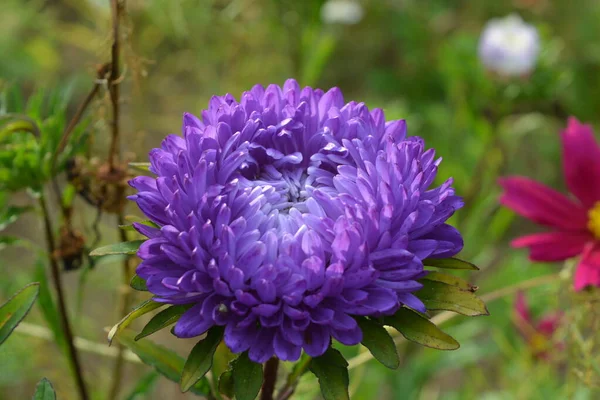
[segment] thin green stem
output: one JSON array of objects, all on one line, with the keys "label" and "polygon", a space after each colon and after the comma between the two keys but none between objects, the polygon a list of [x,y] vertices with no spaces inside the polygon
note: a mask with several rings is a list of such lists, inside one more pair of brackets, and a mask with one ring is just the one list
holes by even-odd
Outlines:
[{"label": "thin green stem", "polygon": [[290,398],[293,394],[298,384],[300,378],[308,368],[312,359],[311,357],[303,357],[299,363],[295,365],[293,371],[289,375],[284,386],[281,390],[276,400],[286,400]]},{"label": "thin green stem", "polygon": [[[514,294],[520,290],[541,286],[554,282],[560,279],[560,274],[550,274],[520,282],[513,285],[496,290],[481,296],[481,299],[487,303]],[[365,352],[356,356],[348,361],[349,363],[348,369],[353,369],[371,360],[373,357],[370,352]],[[438,325],[439,325],[448,321],[460,314],[448,311],[444,311],[434,316],[430,321]],[[392,331],[390,332],[394,339],[394,343],[397,345],[401,343],[404,339],[397,331]]]},{"label": "thin green stem", "polygon": [[43,192],[39,196],[39,204],[42,211],[48,252],[48,257],[51,268],[51,274],[53,283],[57,294],[58,308],[61,326],[63,330],[67,344],[68,355],[72,364],[79,395],[82,400],[87,400],[89,397],[83,376],[83,371],[81,367],[77,350],[74,344],[74,337],[68,317],[64,291],[62,285],[59,266],[54,256],[55,250],[55,243],[52,226],[47,206]]}]

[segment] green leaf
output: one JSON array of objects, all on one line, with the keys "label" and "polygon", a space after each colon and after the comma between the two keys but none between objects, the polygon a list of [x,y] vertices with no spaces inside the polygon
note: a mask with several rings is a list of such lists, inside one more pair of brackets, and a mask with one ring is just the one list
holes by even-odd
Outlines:
[{"label": "green leaf", "polygon": [[17,237],[13,236],[0,236],[0,250],[1,250],[9,246],[16,246],[20,245],[25,244],[25,241]]},{"label": "green leaf", "polygon": [[454,350],[460,347],[459,343],[453,338],[442,331],[434,324],[426,318],[414,311],[403,307],[398,310],[393,316],[388,316],[384,318],[384,324],[392,327],[402,334],[406,339],[420,344],[427,347],[443,350]]},{"label": "green leaf", "polygon": [[43,316],[54,335],[54,339],[62,350],[66,353],[68,351],[66,338],[61,327],[60,318],[58,311],[49,288],[50,286],[47,278],[45,265],[42,259],[37,259],[35,268],[34,279],[39,282],[39,294],[38,303],[42,312]]},{"label": "green leaf", "polygon": [[254,362],[249,359],[247,352],[243,352],[233,363],[232,375],[233,379],[234,391],[236,400],[254,400],[257,396],[261,388],[263,381],[263,366]]},{"label": "green leaf", "polygon": [[392,338],[384,327],[372,320],[365,318],[358,318],[357,321],[363,333],[363,338],[362,343],[380,363],[391,369],[395,369],[399,367],[399,359],[396,347]]},{"label": "green leaf", "polygon": [[108,341],[110,346],[114,337],[118,334],[125,328],[133,321],[143,315],[165,305],[165,303],[161,303],[155,302],[151,300],[147,300],[135,308],[118,323],[111,329],[108,335]]},{"label": "green leaf", "polygon": [[454,286],[445,283],[425,280],[420,280],[424,287],[416,292],[417,297],[422,300],[428,310],[450,310],[467,316],[490,315],[484,303],[471,291],[462,290]]},{"label": "green leaf", "polygon": [[[130,216],[124,218],[133,220],[132,222],[136,222],[140,224],[145,225],[150,227],[159,228],[155,223],[149,220]],[[133,223],[129,224],[118,225],[119,228],[125,231],[137,231],[134,226]]]},{"label": "green leaf", "polygon": [[20,215],[32,209],[32,207],[24,207],[10,206],[3,210],[0,214],[0,231],[4,230],[7,226],[15,222]]},{"label": "green leaf", "polygon": [[0,344],[2,344],[8,337],[23,318],[27,315],[39,293],[39,283],[35,282],[26,286],[18,292],[0,307]]},{"label": "green leaf", "polygon": [[212,378],[213,382],[213,386],[218,387],[218,379],[222,373],[223,373],[227,370],[232,370],[232,361],[238,357],[238,355],[231,352],[231,351],[227,346],[224,341],[221,341],[218,346],[213,357],[213,363],[211,369]]},{"label": "green leaf", "polygon": [[153,317],[143,328],[141,333],[136,336],[135,340],[139,340],[167,327],[176,322],[177,322],[183,313],[189,309],[193,305],[174,305],[160,312]]},{"label": "green leaf", "polygon": [[212,366],[213,356],[220,341],[221,341],[223,334],[223,327],[213,327],[208,332],[207,336],[195,345],[187,359],[183,370],[180,382],[180,387],[183,392],[187,392],[198,380],[202,379]]},{"label": "green leaf", "polygon": [[143,172],[149,172],[150,164],[151,163],[141,162],[130,162],[129,165],[130,168]]},{"label": "green leaf", "polygon": [[136,254],[140,246],[145,240],[135,240],[133,241],[123,242],[105,246],[96,249],[91,252],[89,256],[102,256],[123,254],[132,255]]},{"label": "green leaf", "polygon": [[156,372],[151,370],[151,372],[143,376],[136,384],[133,389],[125,399],[128,400],[134,400],[144,398],[148,398],[149,393],[150,394],[154,387],[158,377],[161,376]]},{"label": "green leaf", "polygon": [[220,375],[218,383],[218,389],[220,393],[232,399],[235,395],[234,388],[233,374],[232,370],[227,370]]},{"label": "green leaf", "polygon": [[348,386],[349,382],[348,369],[347,371],[348,364],[340,352],[330,347],[322,356],[315,358],[310,361],[309,368],[312,373],[318,378],[321,392],[325,400],[349,400]]},{"label": "green leaf", "polygon": [[150,220],[134,215],[127,215],[123,218],[128,222],[133,223],[135,222],[158,228],[160,226]]},{"label": "green leaf", "polygon": [[32,400],[56,400],[56,395],[54,390],[51,384],[47,378],[43,378],[36,386],[36,390]]},{"label": "green leaf", "polygon": [[137,275],[134,275],[130,282],[130,287],[138,291],[148,291],[148,289],[146,285],[146,281],[144,280],[136,274]]},{"label": "green leaf", "polygon": [[440,259],[430,258],[424,260],[423,263],[426,266],[447,269],[473,270],[479,270],[479,268],[473,264],[456,258],[446,258]]},{"label": "green leaf", "polygon": [[445,283],[459,288],[460,289],[470,291],[475,291],[476,287],[471,285],[465,280],[459,277],[439,272],[430,272],[422,279],[426,280],[435,281]]},{"label": "green leaf", "polygon": [[64,189],[62,195],[62,201],[63,207],[71,207],[77,193],[77,189],[76,188],[73,184],[67,184]]},{"label": "green leaf", "polygon": [[[118,335],[117,340],[128,348],[140,358],[142,362],[156,369],[157,372],[174,382],[179,382],[185,362],[184,359],[172,351],[147,339],[135,341],[134,337],[135,335],[131,330],[125,329]],[[206,379],[202,379],[190,389],[194,394],[203,395],[207,395],[210,391],[209,383]]]}]

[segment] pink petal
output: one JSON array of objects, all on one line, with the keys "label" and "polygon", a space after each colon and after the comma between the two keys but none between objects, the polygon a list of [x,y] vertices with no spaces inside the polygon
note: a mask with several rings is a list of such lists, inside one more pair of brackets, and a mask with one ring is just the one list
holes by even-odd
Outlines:
[{"label": "pink petal", "polygon": [[554,312],[543,317],[538,323],[536,329],[542,334],[547,337],[552,337],[554,333],[559,326],[561,322],[563,315],[561,312]]},{"label": "pink petal", "polygon": [[576,269],[574,286],[576,291],[580,291],[588,286],[600,287],[600,243],[587,245],[580,262]]},{"label": "pink petal", "polygon": [[589,233],[569,232],[548,232],[524,236],[511,241],[511,245],[516,248],[528,247],[530,252],[529,259],[533,261],[562,261],[582,253],[587,242],[593,239]]},{"label": "pink petal", "polygon": [[600,200],[600,148],[597,143],[591,126],[582,124],[575,118],[572,117],[568,121],[568,127],[561,133],[563,149],[563,164],[565,177],[568,188],[588,209]]},{"label": "pink petal", "polygon": [[521,318],[522,320],[527,322],[531,324],[531,317],[529,307],[526,300],[524,293],[521,291],[517,292],[514,307],[514,311],[516,312],[517,316]]},{"label": "pink petal", "polygon": [[587,212],[583,207],[562,194],[537,182],[525,177],[511,177],[499,179],[499,184],[503,187],[504,192],[500,199],[501,203],[521,215],[537,223],[561,229],[561,230],[582,231],[587,229]]}]

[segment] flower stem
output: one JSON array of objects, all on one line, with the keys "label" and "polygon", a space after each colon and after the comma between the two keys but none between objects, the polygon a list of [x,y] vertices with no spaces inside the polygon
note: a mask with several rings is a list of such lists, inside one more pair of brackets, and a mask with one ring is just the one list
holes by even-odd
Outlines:
[{"label": "flower stem", "polygon": [[[129,256],[123,261],[122,270],[123,283],[120,291],[119,304],[119,319],[128,313],[131,301],[132,293],[131,289],[129,287],[129,283],[133,275],[131,265],[131,258]],[[116,399],[120,389],[122,375],[124,364],[124,356],[125,348],[123,345],[119,344],[117,348],[118,350],[117,356],[113,368],[112,383],[108,399]],[[127,236],[125,230],[119,229],[121,243],[127,241]],[[117,215],[118,225],[123,225],[125,222],[122,212]]]},{"label": "flower stem", "polygon": [[38,201],[43,215],[48,253],[48,258],[50,263],[52,280],[57,294],[58,308],[60,321],[66,340],[68,353],[73,369],[80,398],[83,400],[89,399],[78,354],[74,344],[74,338],[68,317],[64,293],[61,280],[59,265],[54,257],[55,249],[55,244],[52,226],[50,219],[48,210],[43,192],[40,193]]},{"label": "flower stem", "polygon": [[293,371],[289,375],[287,379],[285,384],[278,395],[277,400],[286,400],[290,398],[293,394],[298,384],[299,379],[304,373],[308,367],[312,359],[311,357],[303,357],[298,364],[295,365]]},{"label": "flower stem", "polygon": [[[120,91],[119,87],[120,83],[120,24],[122,12],[125,8],[125,0],[111,0],[112,32],[113,42],[111,48],[111,63],[109,81],[109,91],[112,108],[111,141],[108,156],[108,163],[110,172],[114,171],[119,155],[119,144],[120,128],[119,124],[120,112]],[[131,265],[129,256],[123,262],[122,271],[123,281],[119,299],[119,318],[127,314],[131,300],[131,291],[129,288],[129,282],[132,276]],[[109,393],[109,399],[113,399],[117,398],[120,388],[122,380],[124,361],[123,357],[125,349],[121,344],[119,344],[117,357],[113,368],[112,383]],[[120,210],[117,215],[118,225],[124,224],[123,210]],[[121,242],[128,240],[125,231],[118,228]]]},{"label": "flower stem", "polygon": [[118,153],[119,135],[120,97],[119,83],[120,73],[119,67],[120,47],[120,22],[121,14],[125,7],[125,0],[121,2],[118,0],[111,0],[112,28],[113,43],[111,49],[111,67],[109,81],[109,90],[112,107],[112,121],[111,128],[112,132],[108,160],[111,171],[113,170]]},{"label": "flower stem", "polygon": [[261,400],[273,400],[273,394],[275,387],[277,376],[279,361],[275,356],[266,362],[264,369],[264,380],[262,388]]},{"label": "flower stem", "polygon": [[[550,274],[519,282],[510,286],[501,288],[483,295],[479,298],[487,303],[514,294],[520,290],[537,287],[556,282],[560,279],[560,274]],[[364,352],[347,361],[349,362],[348,370],[351,370],[371,360],[373,357],[370,352]],[[450,311],[444,311],[431,318],[431,320],[435,325],[439,325],[448,321],[459,315]],[[391,334],[396,345],[406,341],[397,331],[393,331]]]}]

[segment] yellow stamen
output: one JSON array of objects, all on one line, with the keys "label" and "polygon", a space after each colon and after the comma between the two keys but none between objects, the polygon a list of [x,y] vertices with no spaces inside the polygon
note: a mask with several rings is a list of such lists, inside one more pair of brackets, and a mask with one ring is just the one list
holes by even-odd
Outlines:
[{"label": "yellow stamen", "polygon": [[587,226],[590,231],[594,236],[596,238],[600,240],[600,202],[596,202],[593,207],[589,210],[588,215],[588,222]]}]

